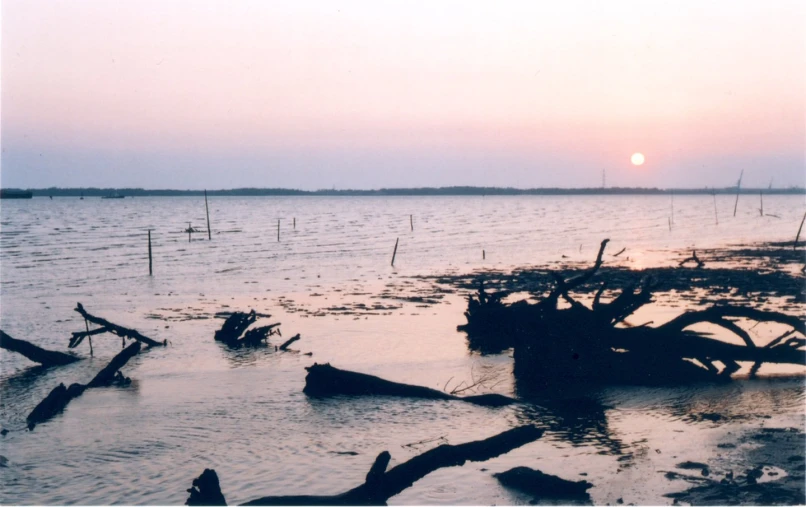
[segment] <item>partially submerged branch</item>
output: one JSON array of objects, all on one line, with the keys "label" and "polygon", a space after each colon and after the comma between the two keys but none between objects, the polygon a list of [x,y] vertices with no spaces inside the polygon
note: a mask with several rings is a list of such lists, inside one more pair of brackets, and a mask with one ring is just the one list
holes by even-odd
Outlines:
[{"label": "partially submerged branch", "polygon": [[306,383],[303,392],[311,396],[356,395],[408,397],[443,400],[457,400],[464,401],[479,405],[496,407],[515,403],[514,399],[498,394],[488,394],[462,397],[425,387],[393,382],[374,376],[340,369],[333,367],[329,364],[315,364],[307,368]]},{"label": "partially submerged branch", "polygon": [[68,389],[63,383],[52,390],[44,400],[37,405],[27,417],[27,423],[29,430],[33,430],[36,425],[46,421],[62,411],[72,399],[81,395],[86,389],[110,385],[119,379],[126,379],[118,372],[130,359],[137,354],[141,347],[140,342],[134,342],[114,357],[107,366],[103,369],[86,385],[77,383],[71,384]]},{"label": "partially submerged branch", "polygon": [[[704,379],[726,379],[740,368],[737,361],[754,362],[753,373],[765,362],[806,365],[806,340],[802,337],[782,337],[765,347],[758,347],[744,327],[740,326],[737,319],[781,324],[806,337],[806,320],[799,316],[733,305],[723,302],[704,310],[687,312],[660,326],[652,327],[647,323],[635,328],[625,323],[625,319],[651,301],[655,282],[647,276],[639,291],[630,285],[609,302],[603,302],[605,282],[596,290],[591,308],[573,299],[570,290],[590,281],[601,265],[606,239],[601,245],[595,264],[582,274],[568,280],[554,272],[555,288],[536,305],[521,301],[506,305],[497,294],[486,294],[482,285],[477,296],[468,298],[467,325],[458,328],[468,333],[469,348],[486,352],[500,352],[508,348],[514,348],[514,372],[517,380],[533,385],[563,384],[572,381],[604,383],[647,383],[688,382]],[[700,323],[708,323],[724,328],[745,342],[742,346],[707,338],[704,334],[686,328]],[[570,308],[560,308],[559,297],[570,303]],[[687,261],[701,262],[695,253]],[[720,372],[715,360],[725,366]]]},{"label": "partially submerged branch", "polygon": [[[430,473],[444,467],[460,466],[469,461],[485,461],[501,455],[539,439],[543,435],[543,430],[530,425],[511,429],[487,439],[456,445],[441,445],[394,467],[386,471],[391,455],[386,451],[379,454],[362,484],[341,494],[329,495],[268,496],[249,501],[242,505],[385,505],[387,501]],[[225,505],[220,489],[217,476],[214,470],[205,469],[202,475],[193,482],[194,488],[187,490],[192,494],[185,504],[189,505]]]},{"label": "partially submerged branch", "polygon": [[167,345],[167,339],[161,343],[143,335],[135,330],[120,326],[102,318],[90,314],[86,311],[81,303],[77,303],[75,310],[86,320],[102,327],[101,330],[97,330],[75,333],[73,333],[73,337],[70,341],[70,348],[73,348],[80,344],[84,337],[104,332],[108,332],[119,336],[125,340],[126,338],[136,340],[150,347]]},{"label": "partially submerged branch", "polygon": [[282,336],[279,327],[281,323],[275,323],[265,326],[254,328],[247,331],[247,328],[257,320],[257,313],[252,309],[249,313],[239,312],[233,312],[225,321],[221,328],[215,332],[214,339],[224,343],[231,348],[238,348],[242,346],[257,346],[263,344],[269,336],[276,335]]},{"label": "partially submerged branch", "polygon": [[69,364],[79,360],[82,358],[68,354],[56,351],[46,350],[26,341],[13,338],[0,329],[0,348],[19,353],[28,359],[38,363],[45,367],[59,366]]}]

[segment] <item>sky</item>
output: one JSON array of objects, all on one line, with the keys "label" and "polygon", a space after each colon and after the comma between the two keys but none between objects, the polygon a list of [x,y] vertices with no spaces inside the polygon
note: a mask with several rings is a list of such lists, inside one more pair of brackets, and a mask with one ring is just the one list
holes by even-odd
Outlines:
[{"label": "sky", "polygon": [[[765,0],[659,1],[347,1],[3,0],[0,9],[0,184],[4,187],[128,187],[185,189],[259,187],[360,189],[431,186],[595,187],[605,185],[672,188],[734,185],[742,169],[746,187],[806,185],[806,2]],[[638,168],[629,159],[639,151],[647,160]]]}]

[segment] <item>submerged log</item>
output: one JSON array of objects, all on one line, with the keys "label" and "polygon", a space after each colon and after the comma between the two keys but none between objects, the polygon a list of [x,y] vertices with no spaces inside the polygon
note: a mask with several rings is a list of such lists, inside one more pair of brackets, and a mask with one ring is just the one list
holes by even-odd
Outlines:
[{"label": "submerged log", "polygon": [[[543,435],[543,430],[530,425],[514,428],[489,438],[457,445],[441,445],[390,469],[386,470],[391,457],[387,450],[379,454],[362,484],[341,494],[328,495],[267,496],[244,503],[244,505],[385,505],[387,501],[430,473],[444,467],[460,466],[469,461],[485,461],[501,455],[539,439]],[[206,469],[202,475],[194,481],[194,486],[199,486],[197,494],[190,490],[191,495],[186,505],[204,505],[190,502],[223,500],[215,471]],[[207,505],[224,505],[209,502]]]},{"label": "submerged log", "polygon": [[72,399],[81,395],[86,389],[110,385],[118,378],[118,370],[125,365],[128,360],[139,352],[141,347],[140,342],[134,342],[114,357],[107,366],[102,369],[87,385],[75,383],[66,388],[63,383],[52,390],[45,399],[40,402],[27,417],[27,423],[29,430],[33,430],[36,425],[45,422],[62,411]]},{"label": "submerged log", "polygon": [[286,351],[290,345],[301,338],[300,334],[299,333],[292,337],[281,345],[279,346],[279,350],[284,351]]},{"label": "submerged log", "polygon": [[526,467],[516,467],[505,472],[492,475],[504,486],[519,490],[535,497],[535,500],[570,500],[576,502],[590,503],[591,499],[587,491],[594,485],[586,481],[570,481]]},{"label": "submerged log", "polygon": [[228,344],[237,341],[244,332],[256,319],[256,312],[252,309],[249,313],[239,312],[233,312],[225,321],[220,330],[216,331],[214,337],[215,341],[221,341]]},{"label": "submerged log", "polygon": [[81,303],[77,303],[75,310],[86,320],[102,327],[103,331],[97,330],[75,333],[73,333],[73,337],[70,341],[70,348],[73,348],[80,344],[84,337],[104,332],[108,332],[119,336],[125,340],[126,338],[136,340],[145,344],[150,347],[157,346],[167,346],[167,339],[161,343],[143,335],[137,331],[110,322],[105,319],[91,315],[86,311]]},{"label": "submerged log", "polygon": [[393,382],[371,375],[338,369],[328,364],[315,364],[307,368],[306,384],[303,390],[305,394],[316,397],[323,396],[343,395],[384,396],[407,397],[443,400],[458,400],[484,406],[496,407],[508,405],[517,402],[513,399],[499,394],[487,394],[461,397],[426,387]]},{"label": "submerged log", "polygon": [[184,504],[190,506],[227,506],[226,500],[221,491],[218,477],[214,469],[205,469],[199,477],[193,480],[191,488],[186,491],[191,494]]},{"label": "submerged log", "polygon": [[[258,314],[252,309],[249,313],[239,312],[233,312],[225,321],[221,328],[215,332],[214,339],[224,343],[231,348],[239,348],[242,346],[256,346],[263,345],[267,338],[275,334],[282,336],[279,327],[281,323],[274,323],[269,325],[254,328],[247,331],[247,328],[256,321]],[[261,315],[264,317],[270,317],[270,315]]]},{"label": "submerged log", "polygon": [[59,366],[69,364],[79,360],[82,358],[68,354],[56,351],[46,350],[26,341],[13,338],[0,329],[0,348],[19,353],[28,359],[38,363],[45,367]]},{"label": "submerged log", "polygon": [[[647,325],[634,327],[624,324],[626,318],[652,300],[653,280],[645,279],[640,290],[629,286],[609,302],[602,302],[605,283],[597,290],[590,308],[576,301],[570,294],[571,290],[591,280],[600,266],[603,252],[607,243],[606,239],[601,245],[595,264],[579,276],[566,280],[555,273],[555,288],[536,305],[521,301],[511,304],[502,303],[502,298],[507,292],[487,294],[481,285],[478,295],[468,299],[467,324],[458,328],[466,332],[471,349],[489,353],[514,348],[514,376],[523,386],[564,386],[567,382],[649,384],[689,382],[699,380],[727,380],[739,367],[737,361],[754,362],[754,371],[764,362],[806,365],[806,321],[801,317],[718,302],[706,310],[687,312],[664,324],[654,327]],[[736,319],[783,324],[802,336],[782,338],[764,347],[757,346],[747,331],[736,323]],[[743,340],[746,345],[740,346],[709,338],[705,334],[687,328],[700,323],[708,323],[722,327]],[[569,308],[559,308],[560,297],[569,304]],[[721,370],[714,364],[715,360],[723,364]]]}]

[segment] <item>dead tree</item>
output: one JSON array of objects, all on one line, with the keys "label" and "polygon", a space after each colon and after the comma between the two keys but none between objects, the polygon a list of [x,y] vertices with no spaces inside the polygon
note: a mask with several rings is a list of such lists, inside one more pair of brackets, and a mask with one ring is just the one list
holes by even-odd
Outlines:
[{"label": "dead tree", "polygon": [[534,496],[535,500],[548,499],[558,500],[563,499],[583,504],[590,503],[591,499],[587,491],[594,485],[584,480],[578,481],[570,481],[526,467],[516,467],[505,472],[492,474],[503,486],[515,489]]},{"label": "dead tree", "polygon": [[120,326],[102,318],[89,314],[80,302],[75,309],[85,320],[85,322],[91,322],[102,327],[97,329],[80,332],[73,332],[69,344],[69,348],[74,348],[82,342],[84,338],[103,333],[111,333],[121,337],[123,346],[125,347],[125,339],[132,339],[143,343],[149,347],[158,346],[167,346],[167,339],[161,343],[143,335],[135,330]]},{"label": "dead tree", "polygon": [[498,394],[487,394],[461,397],[426,387],[393,382],[374,376],[340,369],[333,367],[329,364],[315,364],[307,368],[306,382],[303,392],[309,396],[320,397],[338,395],[383,396],[406,397],[443,400],[458,400],[484,406],[498,407],[516,403],[514,399]]},{"label": "dead tree", "polygon": [[27,423],[29,430],[33,430],[35,426],[48,420],[62,411],[72,399],[81,395],[86,389],[111,385],[119,381],[126,383],[127,379],[120,374],[119,370],[134,356],[139,352],[141,347],[140,342],[134,342],[115,356],[108,365],[104,368],[87,384],[74,383],[67,387],[62,383],[51,391],[46,398],[37,405],[27,417]]},{"label": "dead tree", "polygon": [[702,268],[705,264],[698,257],[695,250],[693,251],[692,252],[692,256],[689,257],[679,262],[678,266],[681,267],[685,264],[689,262],[694,262],[696,268]]},{"label": "dead tree", "polygon": [[[529,424],[512,429],[486,439],[457,445],[441,445],[390,469],[386,469],[391,458],[389,452],[385,451],[379,454],[362,484],[341,494],[329,495],[268,496],[249,501],[242,505],[386,505],[387,501],[430,473],[444,467],[461,466],[467,461],[485,461],[501,455],[539,439],[544,431]],[[194,481],[186,505],[225,505],[214,470],[205,469],[204,473]]]},{"label": "dead tree", "polygon": [[43,349],[26,341],[13,338],[0,329],[0,348],[19,353],[28,359],[38,363],[45,367],[60,366],[72,363],[82,359],[73,355],[60,352]]},{"label": "dead tree", "polygon": [[282,344],[277,348],[281,351],[286,351],[290,345],[301,338],[300,334],[298,333]]},{"label": "dead tree", "polygon": [[282,336],[279,327],[281,323],[275,323],[265,326],[254,328],[247,331],[247,328],[257,320],[257,313],[252,309],[249,313],[239,312],[233,312],[226,320],[220,329],[215,332],[214,339],[224,343],[231,348],[238,348],[242,346],[257,346],[265,343],[268,337],[275,335]]},{"label": "dead tree", "polygon": [[[703,311],[685,313],[665,324],[655,327],[645,325],[634,327],[625,324],[625,319],[651,300],[654,283],[646,278],[639,289],[635,286],[628,287],[607,303],[601,299],[607,284],[602,284],[595,294],[590,308],[574,299],[569,292],[591,281],[601,265],[602,256],[608,240],[603,240],[594,266],[577,276],[567,280],[555,273],[555,287],[537,304],[522,302],[503,304],[499,295],[485,293],[482,287],[478,296],[468,298],[467,325],[459,328],[467,332],[470,345],[483,343],[478,349],[496,351],[513,348],[515,380],[531,386],[562,385],[568,382],[656,384],[660,383],[726,379],[739,368],[737,361],[751,361],[757,367],[766,362],[806,365],[806,322],[801,318],[777,312],[762,311],[721,302]],[[799,337],[789,337],[763,347],[757,347],[749,335],[735,320],[740,318],[758,322],[773,322],[789,326]],[[700,323],[711,323],[732,332],[745,342],[744,347],[709,338],[689,328]],[[562,297],[568,307],[560,308],[559,301]],[[489,331],[499,329],[499,334]]]}]

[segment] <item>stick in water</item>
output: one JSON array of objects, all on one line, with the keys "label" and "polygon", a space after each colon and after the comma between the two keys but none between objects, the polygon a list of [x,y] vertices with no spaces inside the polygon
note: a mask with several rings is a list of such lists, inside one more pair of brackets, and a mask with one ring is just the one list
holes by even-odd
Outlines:
[{"label": "stick in water", "polygon": [[793,249],[796,249],[797,245],[803,226],[806,221],[806,213],[805,213],[800,225],[793,245]]},{"label": "stick in water", "polygon": [[759,192],[760,198],[760,216],[763,216],[763,191],[760,190]]},{"label": "stick in water", "polygon": [[715,191],[712,191],[713,200],[714,204],[714,208],[716,225],[718,225],[718,221],[717,206],[715,196]]},{"label": "stick in water", "polygon": [[211,231],[210,227],[209,210],[206,189],[204,192],[205,199],[205,203],[207,222],[208,236],[208,240],[211,240]]},{"label": "stick in water", "polygon": [[152,256],[151,235],[151,229],[149,229],[148,232],[148,248],[149,270],[149,274],[151,277],[153,273],[152,268]]},{"label": "stick in water", "polygon": [[414,228],[413,230],[413,215],[410,214],[410,223],[411,231],[413,232]]},{"label": "stick in water", "polygon": [[487,259],[486,258],[486,253],[484,249],[483,250],[483,260]]},{"label": "stick in water", "polygon": [[391,264],[392,267],[394,267],[394,263],[396,255],[396,250],[397,252],[399,238],[397,238],[396,241],[393,253]]},{"label": "stick in water", "polygon": [[733,215],[735,218],[737,209],[740,191],[742,178],[743,176],[743,170],[742,170],[738,181],[737,184],[737,191]]},{"label": "stick in water", "polygon": [[277,241],[280,242],[280,219],[278,219],[277,224]]}]

